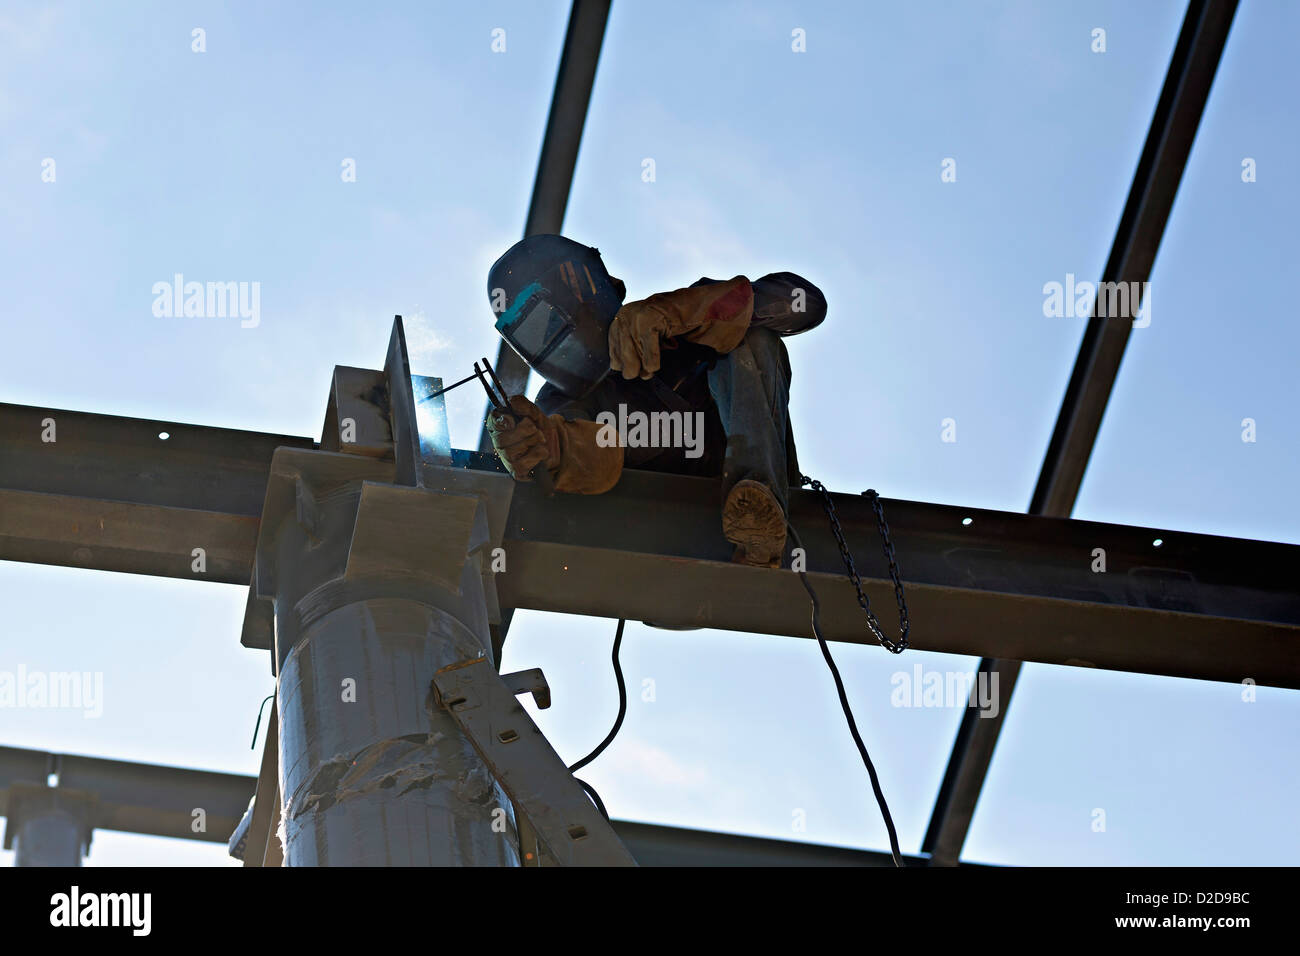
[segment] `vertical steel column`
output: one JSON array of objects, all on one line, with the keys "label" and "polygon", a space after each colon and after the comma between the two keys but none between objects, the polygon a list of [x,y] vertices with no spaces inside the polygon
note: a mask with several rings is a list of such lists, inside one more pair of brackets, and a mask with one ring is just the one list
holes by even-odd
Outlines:
[{"label": "vertical steel column", "polygon": [[[278,788],[271,814],[258,812],[259,819],[280,821],[265,848],[265,865],[451,866],[520,864],[512,804],[475,748],[436,700],[431,683],[439,668],[491,653],[485,563],[490,538],[486,506],[479,497],[453,493],[444,480],[436,492],[425,487],[424,469],[450,460],[441,401],[431,405],[426,394],[438,381],[418,380],[422,398],[417,402],[401,320],[396,317],[383,374],[357,395],[355,376],[335,374],[322,444],[339,452],[278,448],[272,460],[256,553],[244,631],[267,626],[266,602],[273,607],[273,661],[277,678]],[[367,441],[354,450],[352,439],[330,432],[348,420]],[[372,456],[388,438],[392,462]]]},{"label": "vertical steel column", "polygon": [[84,826],[77,816],[65,810],[53,808],[40,813],[26,817],[19,828],[15,842],[15,866],[58,867],[80,867],[85,848]]},{"label": "vertical steel column", "polygon": [[71,791],[62,792],[56,787],[40,787],[20,784],[12,788],[6,842],[15,852],[14,865],[20,867],[80,867],[91,840],[90,810],[91,802],[85,794]]},{"label": "vertical steel column", "polygon": [[353,865],[366,866],[519,865],[513,808],[487,767],[446,711],[436,704],[430,684],[438,668],[491,651],[480,558],[488,537],[485,507],[474,498],[368,481],[364,476],[386,466],[360,456],[279,449],[274,460],[254,573],[258,595],[273,598],[278,682],[279,777],[283,808],[279,837],[287,866]]}]

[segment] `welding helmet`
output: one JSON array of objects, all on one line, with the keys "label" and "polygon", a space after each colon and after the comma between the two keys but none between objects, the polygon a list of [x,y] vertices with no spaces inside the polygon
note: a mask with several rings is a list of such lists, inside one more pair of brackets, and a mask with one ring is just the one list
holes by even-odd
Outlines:
[{"label": "welding helmet", "polygon": [[622,282],[608,274],[598,250],[557,235],[533,235],[515,244],[494,263],[488,275],[488,291],[498,331],[527,364],[560,391],[574,398],[584,397],[609,373],[608,330],[627,293]]}]

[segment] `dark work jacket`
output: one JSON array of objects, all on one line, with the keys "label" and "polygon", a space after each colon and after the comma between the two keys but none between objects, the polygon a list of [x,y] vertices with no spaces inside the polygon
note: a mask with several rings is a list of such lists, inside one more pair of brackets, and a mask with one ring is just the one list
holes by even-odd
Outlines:
[{"label": "dark work jacket", "polygon": [[[611,372],[585,398],[573,398],[547,382],[538,393],[536,403],[545,414],[559,414],[569,420],[595,420],[600,412],[608,411],[618,416],[620,404],[629,412],[700,411],[705,414],[705,439],[701,458],[687,458],[684,448],[625,447],[624,467],[689,475],[714,476],[721,474],[727,437],[709,388],[708,373],[720,356],[711,348],[682,340],[665,340],[661,346],[661,367],[653,380],[624,380],[619,372]],[[820,289],[791,272],[769,274],[750,283],[754,293],[754,314],[750,328],[769,328],[783,336],[794,335],[819,325],[826,316],[826,303]],[[791,306],[797,289],[804,293],[804,310],[796,313]],[[692,286],[716,283],[721,280],[702,278]],[[793,436],[788,436],[790,461],[794,462]]]}]

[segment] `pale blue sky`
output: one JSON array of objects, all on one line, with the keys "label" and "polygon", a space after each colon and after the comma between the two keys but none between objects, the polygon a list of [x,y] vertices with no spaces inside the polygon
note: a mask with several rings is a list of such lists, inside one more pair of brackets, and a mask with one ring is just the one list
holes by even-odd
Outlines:
[{"label": "pale blue sky", "polygon": [[[794,422],[803,469],[837,490],[1019,511],[1027,506],[1085,322],[1042,315],[1043,283],[1101,272],[1181,21],[1185,3],[701,3],[616,1],[609,25],[564,231],[599,248],[634,298],[711,277],[792,269],[820,285],[830,304],[825,325],[792,341]],[[0,401],[319,437],[332,366],[381,366],[392,314],[406,314],[416,373],[460,377],[497,343],[483,287],[488,266],[521,233],[567,15],[565,2],[279,4],[223,3],[4,4],[0,27]],[[1152,277],[1152,325],[1134,332],[1075,512],[1081,518],[1300,543],[1294,268],[1300,189],[1288,165],[1300,146],[1294,115],[1300,6],[1252,0],[1240,9]],[[1251,705],[1230,685],[1027,665],[967,842],[967,858],[1010,864],[1285,864],[1297,862],[1300,693],[1263,688]],[[669,634],[629,624],[623,649],[633,699],[621,737],[586,773],[617,817],[883,849],[885,832],[816,647],[809,641],[705,631]],[[0,563],[0,668],[104,671],[106,712],[98,721],[61,711],[0,711],[0,744],[253,774],[257,755],[247,749],[258,704],[273,687],[266,655],[239,647],[245,588]],[[835,647],[906,851],[918,850],[960,712],[890,706],[890,675],[899,669],[969,670],[968,657]],[[606,733],[616,702],[607,656],[613,621],[519,613],[512,628],[504,666],[545,668],[556,703],[537,720],[564,757],[578,758]],[[151,286],[179,272],[193,279],[261,282],[261,321],[155,318]],[[222,863],[222,847],[99,833],[89,863]],[[448,396],[453,444],[476,444],[482,395],[466,389]],[[1257,159],[1258,183],[1240,181],[1242,158]],[[943,158],[957,160],[957,183],[939,182]],[[1107,29],[1107,52],[1090,52],[1092,28]],[[1258,442],[1240,441],[1242,418],[1257,420]],[[957,419],[957,443],[939,441],[945,417]],[[192,28],[206,29],[207,53],[191,52]],[[807,53],[790,51],[793,28],[807,30]],[[657,685],[654,704],[634,693],[647,676]],[[356,159],[357,182],[340,181],[343,159]],[[506,29],[506,53],[489,48],[494,27]],[[57,161],[57,182],[40,181],[45,157]],[[1093,808],[1107,810],[1107,832],[1092,831]],[[641,181],[644,158],[656,160],[656,182]]]}]

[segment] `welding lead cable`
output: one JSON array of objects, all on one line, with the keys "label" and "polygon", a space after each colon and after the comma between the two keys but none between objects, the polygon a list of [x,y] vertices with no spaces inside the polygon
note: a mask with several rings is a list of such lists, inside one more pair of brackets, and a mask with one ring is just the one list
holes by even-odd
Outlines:
[{"label": "welding lead cable", "polygon": [[[626,714],[627,697],[625,683],[619,659],[619,654],[626,621],[619,618],[613,645],[612,660],[619,696],[619,710],[613,726],[602,742],[589,754],[569,767],[570,772],[576,772],[590,763],[604,751],[614,739],[621,727]],[[575,776],[575,780],[580,784],[607,821],[609,815],[602,800],[591,785]]]},{"label": "welding lead cable", "polygon": [[612,665],[616,680],[619,699],[618,713],[612,728],[601,743],[590,754],[568,767],[571,772],[576,772],[592,762],[609,746],[619,731],[626,715],[627,701],[625,682],[620,663],[619,656],[625,625],[625,619],[619,619],[613,644],[612,655]]},{"label": "welding lead cable", "polygon": [[610,819],[607,809],[598,794],[592,786],[576,776],[574,779],[579,783],[587,794],[603,817],[608,821]]},{"label": "welding lead cable", "polygon": [[[852,736],[866,769],[887,830],[894,865],[901,868],[903,864],[895,827],[878,779],[876,771],[857,727],[839,670],[834,661],[820,626],[820,602],[804,570],[799,570],[798,574],[811,600],[811,618],[812,628],[820,649],[833,677],[840,703]],[[787,522],[790,533],[797,547],[802,550],[803,546],[793,525]]]},{"label": "welding lead cable", "polygon": [[265,698],[259,708],[257,720],[252,741],[250,745],[250,750],[254,749],[256,744],[263,712],[265,708],[266,703],[274,699],[275,695],[274,693]]}]

